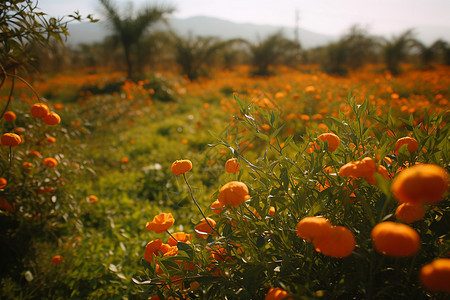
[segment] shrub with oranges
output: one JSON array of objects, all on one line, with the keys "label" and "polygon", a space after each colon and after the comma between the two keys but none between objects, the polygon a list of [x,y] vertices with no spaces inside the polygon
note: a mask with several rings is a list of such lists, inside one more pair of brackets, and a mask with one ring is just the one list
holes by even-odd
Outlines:
[{"label": "shrub with oranges", "polygon": [[[195,193],[189,189],[201,215],[184,234],[190,234],[191,238],[173,234],[169,239],[177,251],[167,256],[158,241],[152,241],[146,247],[143,264],[148,276],[135,278],[136,283],[160,283],[163,287],[148,284],[148,292],[158,296],[174,297],[183,291],[190,297],[249,299],[295,299],[304,297],[345,298],[404,298],[410,295],[426,297],[430,292],[447,291],[436,274],[446,275],[445,264],[440,261],[423,267],[424,263],[448,254],[449,237],[444,228],[449,208],[448,191],[448,172],[443,168],[445,155],[434,148],[429,151],[417,151],[418,145],[425,146],[426,134],[415,131],[413,136],[395,141],[393,136],[374,128],[390,126],[388,118],[382,119],[366,101],[360,105],[349,99],[348,104],[350,113],[330,120],[326,125],[332,132],[320,134],[315,138],[296,143],[292,137],[268,136],[258,130],[276,131],[281,122],[271,115],[242,104],[239,98],[235,98],[245,118],[237,118],[245,129],[252,128],[257,132],[251,143],[267,145],[258,158],[252,163],[243,143],[232,145],[227,137],[219,138],[218,146],[233,150],[236,157],[227,161],[223,173],[239,173],[238,179],[218,186],[207,209],[203,209],[195,200]],[[192,161],[174,161],[171,170],[176,176],[192,170]],[[160,235],[172,225],[162,217],[158,223]],[[409,162],[405,162],[398,152],[404,144],[410,153]],[[437,116],[428,118],[429,126],[443,126]],[[368,119],[374,130],[359,130]],[[440,147],[447,145],[447,139],[439,139]],[[237,164],[237,160],[246,162],[245,170]],[[178,261],[190,262],[190,269]],[[194,290],[188,288],[192,283],[199,286]],[[401,287],[394,282],[402,282]]]}]

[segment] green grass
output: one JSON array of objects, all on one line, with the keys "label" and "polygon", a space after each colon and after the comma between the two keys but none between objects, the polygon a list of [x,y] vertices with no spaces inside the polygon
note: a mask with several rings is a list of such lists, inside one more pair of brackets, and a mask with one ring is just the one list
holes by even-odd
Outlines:
[{"label": "green grass", "polygon": [[[301,216],[321,213],[341,224],[350,224],[355,232],[361,224],[361,215],[381,219],[382,202],[387,201],[380,189],[389,190],[381,184],[379,188],[361,180],[357,196],[367,200],[367,206],[349,206],[345,181],[327,176],[335,188],[320,192],[315,190],[315,183],[325,181],[322,168],[328,164],[337,170],[347,161],[360,158],[347,147],[351,140],[382,148],[392,141],[381,127],[376,138],[360,132],[356,123],[344,124],[343,115],[322,121],[333,131],[341,133],[341,150],[332,155],[325,152],[305,156],[303,151],[318,133],[311,131],[318,122],[309,125],[298,119],[288,121],[283,119],[290,111],[283,111],[279,120],[276,112],[263,111],[249,105],[258,90],[274,94],[289,81],[282,77],[283,83],[267,81],[244,82],[241,95],[242,106],[240,115],[238,104],[234,103],[234,112],[222,110],[221,98],[232,103],[231,85],[226,83],[221,94],[220,86],[205,88],[202,94],[175,95],[172,102],[154,97],[151,104],[146,103],[146,95],[135,93],[135,101],[129,101],[120,95],[98,94],[83,103],[67,103],[65,110],[59,112],[63,121],[59,128],[42,127],[40,121],[29,117],[19,118],[15,125],[2,123],[6,132],[20,125],[27,129],[28,142],[17,149],[12,173],[21,174],[24,183],[19,193],[7,188],[5,195],[18,195],[23,203],[31,205],[45,217],[36,220],[17,214],[13,216],[2,214],[2,224],[21,235],[9,246],[25,246],[17,257],[17,266],[11,265],[7,276],[2,276],[0,294],[4,298],[35,299],[47,298],[54,299],[146,299],[147,295],[139,293],[150,288],[133,283],[132,278],[149,279],[141,262],[147,242],[159,238],[166,242],[167,234],[156,234],[145,229],[145,224],[160,212],[172,212],[176,221],[171,231],[183,231],[194,234],[194,226],[201,219],[182,177],[173,175],[170,170],[171,163],[179,158],[193,161],[193,170],[186,174],[197,200],[207,215],[212,214],[209,205],[217,199],[217,190],[226,182],[236,180],[248,181],[253,196],[250,205],[262,215],[267,215],[269,205],[277,206],[277,215],[272,219],[260,221],[243,209],[227,214],[228,221],[246,218],[238,224],[259,236],[255,242],[249,237],[235,234],[222,218],[217,225],[231,241],[248,242],[248,264],[227,264],[224,269],[236,272],[233,280],[205,278],[203,284],[211,286],[217,285],[233,295],[237,285],[242,287],[244,295],[263,295],[265,287],[283,285],[312,298],[322,294],[331,297],[362,294],[359,278],[363,269],[353,269],[352,264],[366,264],[365,258],[369,259],[369,227],[363,227],[361,235],[366,237],[356,255],[343,262],[316,255],[312,246],[296,238],[293,227]],[[60,164],[57,169],[28,174],[19,168],[22,160],[31,160],[26,154],[30,150],[39,150],[43,156],[58,157]],[[299,98],[286,97],[278,101],[305,113],[309,105],[320,106],[302,88],[294,89],[298,82],[290,82]],[[242,160],[242,171],[237,175],[224,173],[225,160],[239,154],[248,160],[248,165]],[[49,182],[58,182],[60,176],[67,180],[54,195],[38,195],[33,188]],[[197,242],[195,259],[207,261],[206,245],[215,245],[212,240]],[[449,162],[438,149],[421,157],[428,162]],[[342,97],[349,87],[346,83],[330,87],[333,97]],[[18,115],[26,115],[29,104],[15,101],[12,106]],[[416,129],[413,134],[431,151],[435,145]],[[295,129],[291,144],[281,151],[279,145],[288,139],[287,128]],[[49,146],[38,143],[48,134],[55,136],[58,142]],[[50,261],[55,254],[63,256],[62,265],[51,265]],[[238,145],[243,141],[253,144],[250,150],[242,152]],[[9,171],[7,151],[3,150],[3,169]],[[87,203],[88,195],[96,195],[99,200],[96,204]],[[268,266],[280,263],[281,275]],[[366,154],[372,156],[383,151],[370,148]],[[261,131],[262,122],[273,127],[268,131]],[[407,135],[409,124],[396,133]],[[380,123],[389,122],[385,114],[379,117]],[[232,127],[229,118],[238,115]],[[128,157],[129,163],[121,163],[121,157]],[[336,199],[342,200],[345,205],[336,206]],[[385,207],[390,210],[396,208],[392,202]],[[395,129],[403,123],[395,118]],[[347,275],[344,282],[338,278],[351,273],[355,278]],[[80,126],[72,127],[73,121],[80,121]],[[216,292],[211,288],[205,295],[212,295]],[[270,147],[269,142],[274,138],[279,138]],[[278,125],[285,126],[275,135]],[[382,263],[391,262],[377,256]],[[388,295],[385,289],[378,295]],[[441,136],[437,144],[445,142]],[[250,256],[261,258],[255,262]],[[1,238],[12,237],[6,233]],[[322,100],[327,92],[324,87]],[[54,204],[51,196],[57,196]]]}]

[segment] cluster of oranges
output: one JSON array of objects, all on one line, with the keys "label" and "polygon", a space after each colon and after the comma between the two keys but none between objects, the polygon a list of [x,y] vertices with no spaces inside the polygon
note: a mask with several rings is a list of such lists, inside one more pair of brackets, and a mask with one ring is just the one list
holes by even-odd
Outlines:
[{"label": "cluster of oranges", "polygon": [[31,107],[30,111],[32,116],[36,118],[42,119],[46,124],[51,125],[56,125],[60,123],[61,122],[61,118],[58,114],[54,112],[50,112],[50,111],[47,105],[43,103],[36,103]]},{"label": "cluster of oranges", "polygon": [[[61,121],[60,117],[56,112],[51,112],[45,103],[40,102],[32,105],[30,110],[31,116],[43,120],[44,123],[48,125],[58,125]],[[12,148],[25,143],[25,138],[20,134],[24,130],[20,127],[16,127],[15,132],[7,132],[2,134],[0,141],[2,146],[10,147],[10,153],[12,153]],[[42,165],[43,165],[49,168],[55,168],[58,164],[57,158],[47,157],[42,160]],[[17,115],[12,111],[6,110],[2,118],[7,122],[13,122],[17,119]],[[15,203],[9,203],[3,196],[1,208],[7,211],[13,212],[14,210]],[[30,171],[33,167],[33,163],[25,161],[22,164],[22,169]],[[49,136],[46,137],[46,142],[50,144],[56,142],[56,138]],[[29,151],[28,156],[41,157],[40,153],[36,151]],[[3,180],[0,180],[2,188],[5,188],[7,184],[7,179],[1,178]],[[52,189],[39,187],[39,191],[48,190]],[[12,166],[12,155],[10,155],[10,166]]]},{"label": "cluster of oranges", "polygon": [[[342,166],[338,172],[338,176],[354,179],[363,178],[371,184],[377,184],[373,174],[378,173],[387,180],[392,180],[391,191],[399,205],[394,216],[401,222],[383,221],[377,224],[372,228],[371,235],[373,248],[381,254],[393,257],[408,257],[416,255],[421,247],[421,240],[417,231],[407,224],[421,219],[425,213],[424,206],[437,204],[448,190],[448,174],[446,170],[436,165],[428,164],[417,164],[402,170],[396,174],[390,174],[385,167],[368,156],[358,161],[353,161]],[[352,255],[357,244],[357,239],[354,232],[346,227],[332,225],[329,220],[321,216],[311,216],[302,218],[298,223],[296,230],[297,236],[313,244],[316,251],[330,257],[343,258]],[[211,206],[214,213],[219,214],[224,210],[236,208],[242,205],[248,207],[246,203],[251,197],[247,185],[240,181],[231,181],[221,186],[216,200]],[[450,278],[450,259],[440,258],[422,267],[420,274],[421,283],[429,290],[450,292],[448,282]],[[151,258],[160,250],[164,256],[177,254],[175,241],[191,243],[192,239],[191,235],[182,232],[172,235],[167,246],[159,240],[150,242],[146,248],[145,259],[151,262]],[[174,223],[173,216],[169,213],[163,213],[155,217],[153,221],[147,223],[147,229],[159,233],[166,232]],[[339,137],[333,133],[327,133],[319,136],[316,141],[310,145],[313,151],[323,149],[317,141],[325,143],[328,151],[333,152],[340,146]],[[215,218],[205,217],[195,227],[195,231],[198,237],[203,239],[211,235],[220,234],[215,230],[216,222]],[[174,175],[183,175],[192,169],[192,162],[188,160],[177,160],[172,165],[171,170]],[[418,144],[415,139],[409,137],[399,139],[395,145],[395,154],[405,144],[410,153],[417,150]],[[291,293],[278,287],[269,289],[265,299],[291,299]],[[240,171],[240,166],[236,157],[226,161],[225,166],[226,172],[232,174]]]},{"label": "cluster of oranges", "polygon": [[308,241],[312,241],[316,250],[328,256],[340,258],[349,256],[353,251],[356,243],[353,233],[348,229],[342,226],[332,226],[327,219],[320,217],[304,217],[297,225],[297,235],[302,238]]},{"label": "cluster of oranges", "polygon": [[[36,103],[31,107],[30,111],[32,116],[36,118],[42,119],[46,124],[51,125],[56,125],[60,123],[61,119],[59,115],[55,112],[51,112],[46,104],[42,103]],[[12,147],[20,145],[22,142],[22,138],[18,135],[14,133],[4,133],[1,138],[1,144],[4,146],[8,146]],[[6,111],[2,117],[8,122],[13,122],[16,118],[16,114],[12,111]],[[51,139],[50,142],[54,142]]]}]

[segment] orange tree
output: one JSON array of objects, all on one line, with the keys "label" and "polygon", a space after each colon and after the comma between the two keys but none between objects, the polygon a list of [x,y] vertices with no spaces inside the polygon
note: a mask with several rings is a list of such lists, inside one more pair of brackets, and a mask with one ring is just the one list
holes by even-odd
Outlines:
[{"label": "orange tree", "polygon": [[[395,299],[411,297],[426,299],[444,299],[449,291],[444,282],[450,275],[448,257],[450,246],[448,231],[450,211],[448,194],[448,137],[450,126],[446,122],[446,112],[429,114],[425,109],[419,118],[423,121],[415,125],[413,115],[408,119],[402,119],[391,110],[382,115],[376,115],[376,109],[366,100],[358,104],[352,98],[347,102],[348,110],[326,120],[330,132],[326,135],[320,135],[308,129],[304,141],[296,142],[292,134],[282,134],[283,122],[276,113],[263,110],[254,105],[244,105],[239,98],[234,97],[241,110],[235,121],[248,130],[243,139],[251,140],[261,155],[256,160],[250,160],[244,144],[227,140],[227,132],[217,138],[216,146],[231,150],[241,167],[239,172],[229,174],[231,180],[211,196],[211,209],[200,209],[186,175],[190,168],[176,170],[175,174],[183,176],[191,196],[201,213],[183,232],[169,232],[177,218],[175,214],[170,224],[160,221],[156,238],[149,242],[143,251],[143,270],[133,278],[152,299],[224,299],[307,299],[311,298],[338,299],[358,298],[365,299]],[[421,206],[423,214],[400,208],[402,202]],[[399,136],[409,135],[414,142],[397,142]],[[268,124],[271,130],[261,131],[262,124]]]},{"label": "orange tree", "polygon": [[[34,47],[48,45],[53,38],[60,42],[67,33],[67,20],[51,18],[37,8],[37,4],[29,0],[15,0],[0,2],[0,92],[4,101],[0,111],[1,144],[0,153],[0,225],[0,239],[2,246],[0,252],[0,270],[2,286],[11,286],[2,280],[23,280],[24,267],[32,269],[36,262],[36,252],[40,251],[36,241],[44,241],[56,244],[60,241],[60,237],[78,225],[76,215],[80,211],[73,198],[72,189],[65,184],[73,178],[81,174],[76,162],[80,157],[75,154],[68,158],[65,144],[73,133],[66,130],[61,126],[61,118],[45,100],[39,96],[32,87],[22,76],[32,69],[33,56],[32,51]],[[14,95],[17,80],[26,85],[35,94],[31,98]],[[68,17],[72,20],[80,20],[81,16],[77,13]],[[32,272],[25,279],[32,282]],[[93,21],[92,16],[87,17]]]},{"label": "orange tree", "polygon": [[127,74],[129,78],[133,77],[135,71],[133,67],[139,65],[138,62],[133,60],[133,54],[137,49],[133,48],[139,46],[140,41],[146,30],[157,22],[163,20],[166,14],[172,13],[174,9],[172,7],[152,6],[148,6],[133,12],[132,6],[132,2],[130,2],[130,6],[126,9],[127,13],[126,15],[116,7],[114,2],[110,0],[99,0],[104,9],[114,31],[114,35],[123,48],[125,61],[127,68]]}]

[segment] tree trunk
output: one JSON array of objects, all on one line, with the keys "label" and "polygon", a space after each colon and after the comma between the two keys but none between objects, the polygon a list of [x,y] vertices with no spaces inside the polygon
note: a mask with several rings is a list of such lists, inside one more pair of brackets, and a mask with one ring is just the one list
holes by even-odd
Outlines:
[{"label": "tree trunk", "polygon": [[126,45],[123,45],[124,47],[125,60],[127,68],[127,76],[130,80],[132,77],[133,73],[133,69],[132,62],[130,54],[130,46]]}]

